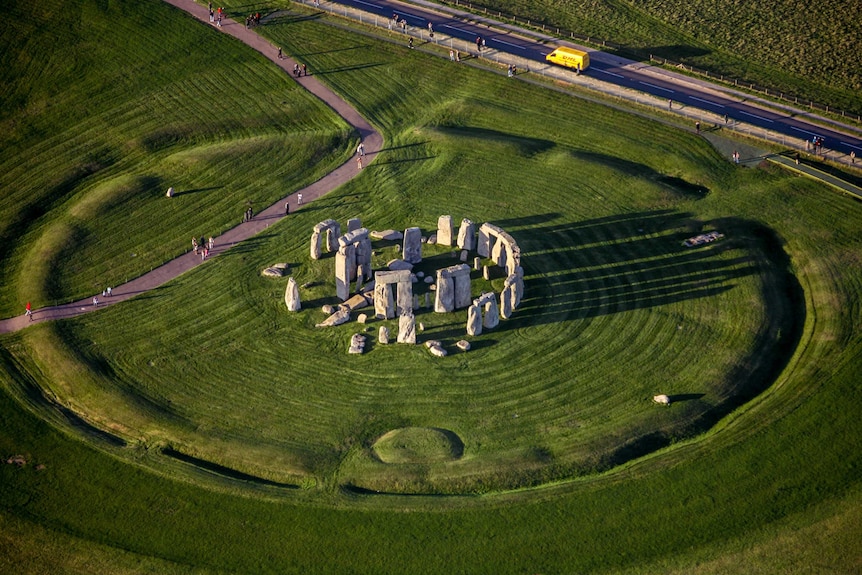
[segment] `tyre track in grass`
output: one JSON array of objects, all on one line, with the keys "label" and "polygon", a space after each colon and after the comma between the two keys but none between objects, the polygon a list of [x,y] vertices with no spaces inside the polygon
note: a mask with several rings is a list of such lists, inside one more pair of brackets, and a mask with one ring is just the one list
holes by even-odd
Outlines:
[{"label": "tyre track in grass", "polygon": [[[25,314],[0,321],[0,334],[17,331],[31,324],[73,317],[127,300],[161,286],[202,263],[199,255],[189,252],[127,283],[114,287],[111,297],[102,297],[101,293],[70,303],[33,310],[30,319]],[[278,49],[265,39],[243,25],[230,19],[223,19],[220,27],[213,28],[231,36],[257,51],[280,68],[304,88],[317,97],[348,123],[358,134],[365,147],[365,165],[372,163],[383,146],[383,137],[360,113],[317,79],[313,71],[307,76],[294,77],[292,71],[296,62],[286,54],[278,59]],[[218,256],[240,243],[256,235],[286,216],[284,206],[289,203],[291,213],[302,208],[298,203],[298,195],[302,195],[303,205],[319,198],[354,178],[360,171],[352,157],[348,161],[317,181],[279,200],[257,214],[249,221],[234,227],[215,239],[215,247],[210,253],[210,257]],[[164,0],[169,4],[210,26],[207,8],[191,0]],[[98,305],[93,304],[93,297],[98,297]]]}]

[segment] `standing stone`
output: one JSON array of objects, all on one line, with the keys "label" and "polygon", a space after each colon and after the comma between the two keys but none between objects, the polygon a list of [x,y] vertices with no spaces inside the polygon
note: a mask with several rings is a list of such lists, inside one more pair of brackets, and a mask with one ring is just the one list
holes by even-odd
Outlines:
[{"label": "standing stone", "polygon": [[348,233],[361,228],[362,227],[360,218],[349,218],[347,224],[347,231]]},{"label": "standing stone", "polygon": [[466,330],[468,335],[475,336],[482,334],[482,311],[481,306],[477,304],[473,304],[468,309]]},{"label": "standing stone", "polygon": [[442,245],[451,246],[454,234],[454,225],[452,215],[443,215],[438,217],[436,243]]},{"label": "standing stone", "polygon": [[454,309],[463,309],[467,307],[471,304],[471,280],[469,267],[465,265],[461,271],[454,275]]},{"label": "standing stone", "polygon": [[378,342],[385,345],[389,343],[390,334],[388,327],[384,326],[380,326],[378,334]]},{"label": "standing stone", "polygon": [[513,286],[508,286],[503,289],[500,294],[500,299],[499,314],[502,319],[510,319],[512,312]]},{"label": "standing stone", "polygon": [[409,281],[401,281],[397,283],[397,294],[396,307],[398,316],[409,312],[412,316],[413,310],[413,300],[412,285]]},{"label": "standing stone", "polygon": [[524,294],[524,269],[520,265],[515,267],[513,276],[514,275],[516,279],[515,286],[516,284],[516,296],[515,307],[519,306]]},{"label": "standing stone", "polygon": [[457,242],[458,247],[465,250],[476,250],[476,231],[475,224],[469,219],[466,218],[462,220],[459,230]]},{"label": "standing stone", "polygon": [[421,236],[421,230],[417,227],[406,228],[404,233],[403,252],[403,260],[412,264],[420,263],[422,261]]},{"label": "standing stone", "polygon": [[492,261],[500,267],[506,267],[507,255],[508,255],[506,242],[501,239],[494,244],[492,251],[491,257]]},{"label": "standing stone", "polygon": [[298,311],[301,309],[301,305],[298,287],[294,278],[290,276],[285,293],[285,302],[289,311]]},{"label": "standing stone", "polygon": [[340,247],[336,254],[335,263],[335,272],[336,294],[338,298],[345,302],[349,297],[351,280],[355,277],[355,249],[352,244]]},{"label": "standing stone", "polygon": [[437,286],[435,304],[435,312],[440,313],[448,313],[454,311],[455,307],[455,288],[453,279],[443,270],[438,270],[437,275]]},{"label": "standing stone", "polygon": [[430,297],[430,292],[426,292],[425,295],[424,307],[426,307],[426,308],[431,306]]},{"label": "standing stone", "polygon": [[478,230],[477,250],[481,257],[490,257],[491,241],[490,229],[488,223],[483,223]]},{"label": "standing stone", "polygon": [[492,329],[498,326],[499,322],[499,312],[495,297],[491,297],[484,306],[484,313],[483,326],[488,329]]},{"label": "standing stone", "polygon": [[483,278],[486,280],[490,280],[490,270],[488,265],[484,265],[483,268]]},{"label": "standing stone", "polygon": [[415,318],[411,311],[399,316],[399,329],[396,342],[401,343],[416,344]]},{"label": "standing stone", "polygon": [[469,256],[469,252],[466,250],[462,250],[460,254],[460,261],[463,262],[467,262]]},{"label": "standing stone", "polygon": [[310,255],[311,259],[315,260],[319,260],[321,255],[321,235],[319,231],[315,229],[311,237],[310,250]]},{"label": "standing stone", "polygon": [[475,257],[474,260],[473,266],[474,270],[481,270],[481,266],[482,266],[480,257]]},{"label": "standing stone", "polygon": [[382,283],[376,280],[374,292],[375,316],[381,319],[391,319],[395,317],[394,284],[388,283]]}]

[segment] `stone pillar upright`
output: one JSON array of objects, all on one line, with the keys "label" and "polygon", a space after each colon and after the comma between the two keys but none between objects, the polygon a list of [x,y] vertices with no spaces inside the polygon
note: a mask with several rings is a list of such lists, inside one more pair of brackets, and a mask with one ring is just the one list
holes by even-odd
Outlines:
[{"label": "stone pillar upright", "polygon": [[443,215],[438,217],[437,230],[437,244],[448,246],[453,246],[454,226],[452,215]]},{"label": "stone pillar upright", "polygon": [[337,297],[343,301],[349,299],[351,282],[355,274],[355,249],[352,244],[338,248],[335,259],[335,273],[336,293]]},{"label": "stone pillar upright", "polygon": [[347,224],[347,231],[348,233],[361,228],[362,227],[360,218],[349,218]]},{"label": "stone pillar upright", "polygon": [[492,293],[492,297],[484,304],[484,311],[483,328],[492,329],[498,326],[499,322],[499,312],[496,300]]},{"label": "stone pillar upright", "polygon": [[394,284],[381,283],[375,280],[374,295],[375,316],[381,319],[391,319],[395,317],[395,310],[396,312],[394,293]]},{"label": "stone pillar upright", "polygon": [[459,248],[467,250],[476,250],[476,231],[475,224],[469,219],[466,218],[462,220],[459,230],[457,244]]},{"label": "stone pillar upright", "polygon": [[465,265],[455,267],[460,268],[452,273],[454,284],[454,309],[463,309],[469,307],[472,299],[470,269],[466,264]]},{"label": "stone pillar upright", "polygon": [[468,335],[475,336],[482,334],[482,307],[475,303],[468,308],[466,331]]},{"label": "stone pillar upright", "polygon": [[507,255],[507,243],[498,238],[492,249],[492,253],[491,257],[492,261],[500,267],[506,267]]},{"label": "stone pillar upright", "polygon": [[310,247],[310,255],[311,259],[315,260],[319,260],[321,256],[321,233],[316,228],[311,236]]},{"label": "stone pillar upright", "polygon": [[420,263],[422,259],[421,229],[417,227],[406,228],[404,233],[403,244],[403,254],[402,259],[412,264]]},{"label": "stone pillar upright", "polygon": [[509,319],[512,314],[513,286],[511,285],[506,287],[501,291],[500,296],[499,314],[502,319]]},{"label": "stone pillar upright", "polygon": [[301,304],[299,292],[297,284],[294,278],[290,277],[288,281],[285,293],[285,302],[289,311],[299,311],[301,308]]},{"label": "stone pillar upright", "polygon": [[399,328],[397,338],[397,342],[400,343],[415,344],[416,340],[415,317],[411,311],[399,316]]},{"label": "stone pillar upright", "polygon": [[454,295],[454,282],[445,269],[437,271],[437,286],[435,298],[435,305],[434,310],[438,313],[448,313],[454,311],[455,300]]},{"label": "stone pillar upright", "polygon": [[488,258],[491,252],[491,237],[488,223],[483,223],[479,228],[477,242],[477,250],[480,256]]},{"label": "stone pillar upright", "polygon": [[397,314],[402,315],[408,312],[412,314],[413,312],[413,302],[412,283],[409,281],[401,281],[396,284],[397,295],[396,306]]}]

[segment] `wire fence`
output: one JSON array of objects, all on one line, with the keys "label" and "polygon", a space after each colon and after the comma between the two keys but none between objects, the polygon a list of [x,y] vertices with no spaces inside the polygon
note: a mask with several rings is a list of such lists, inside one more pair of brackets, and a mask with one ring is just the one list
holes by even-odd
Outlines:
[{"label": "wire fence", "polygon": [[[850,112],[789,93],[739,79],[728,75],[720,74],[675,61],[649,54],[650,62],[723,83],[730,86],[750,91],[779,102],[801,106],[827,114],[862,123],[862,114]],[[622,52],[634,52],[631,48],[616,43],[606,39],[585,35],[550,25],[540,20],[522,18],[497,10],[490,10],[486,7],[476,6],[471,3],[458,0],[436,0],[443,4],[465,9],[473,13],[489,16],[499,20],[540,30],[545,33],[552,34],[559,38],[566,38],[597,47],[608,48]]]},{"label": "wire fence", "polygon": [[[687,119],[693,130],[699,121],[702,131],[725,130],[749,137],[774,143],[793,151],[812,153],[808,140],[738,121],[728,119],[723,115],[675,102],[668,106],[668,100],[632,89],[601,81],[587,74],[581,74],[553,64],[545,64],[519,57],[510,53],[488,48],[479,51],[474,43],[437,32],[431,33],[425,28],[408,25],[402,26],[392,18],[369,13],[346,5],[316,0],[296,0],[302,4],[314,7],[334,15],[350,19],[375,28],[394,38],[401,37],[408,44],[411,38],[423,42],[410,44],[416,48],[428,49],[428,44],[438,49],[441,56],[449,49],[449,57],[460,62],[472,60],[495,64],[502,69],[515,64],[518,73],[532,73],[550,81],[597,91],[625,102],[649,108],[659,113],[669,114]],[[849,155],[823,146],[816,151],[821,159],[851,165],[853,159]]]}]

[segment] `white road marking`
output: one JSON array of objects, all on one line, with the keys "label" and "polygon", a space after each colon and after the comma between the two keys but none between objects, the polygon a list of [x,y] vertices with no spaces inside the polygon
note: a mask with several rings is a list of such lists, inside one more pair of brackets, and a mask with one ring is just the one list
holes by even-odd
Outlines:
[{"label": "white road marking", "polygon": [[444,25],[440,27],[443,28],[448,28],[462,32],[469,33],[471,33],[471,31],[453,26],[449,25]]},{"label": "white road marking", "polygon": [[792,129],[803,133],[808,134],[812,136],[817,136],[817,134],[806,130],[804,130],[794,126],[790,126],[791,128]]},{"label": "white road marking", "polygon": [[702,99],[698,98],[699,97],[690,96],[690,99],[721,108],[722,108],[726,107],[722,105],[717,103]]},{"label": "white road marking", "polygon": [[493,41],[498,43],[507,45],[515,48],[522,49],[522,50],[526,49],[525,47],[507,42],[502,40],[494,39]]},{"label": "white road marking", "polygon": [[639,82],[639,83],[653,88],[671,93],[674,93],[674,90],[669,89],[646,82],[640,81]]},{"label": "white road marking", "polygon": [[368,2],[365,2],[361,0],[355,0],[356,3],[360,4],[364,4],[364,5],[373,7],[378,9],[383,8],[382,6]]},{"label": "white road marking", "polygon": [[593,68],[593,70],[599,72],[614,76],[619,78],[623,78],[623,76],[619,74],[615,73],[609,71],[596,68]]},{"label": "white road marking", "polygon": [[744,114],[752,117],[757,118],[770,123],[773,123],[773,120],[757,115],[743,111],[740,111],[741,114]]}]

